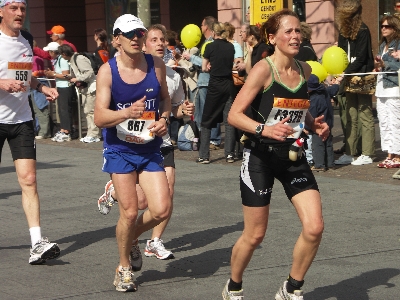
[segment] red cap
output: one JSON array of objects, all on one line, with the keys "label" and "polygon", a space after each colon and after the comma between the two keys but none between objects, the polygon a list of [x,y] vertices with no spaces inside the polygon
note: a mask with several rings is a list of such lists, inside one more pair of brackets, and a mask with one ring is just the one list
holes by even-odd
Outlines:
[{"label": "red cap", "polygon": [[52,34],[61,34],[65,33],[66,30],[60,25],[55,25],[57,26],[53,26],[51,30],[47,31],[47,34],[51,35]]}]

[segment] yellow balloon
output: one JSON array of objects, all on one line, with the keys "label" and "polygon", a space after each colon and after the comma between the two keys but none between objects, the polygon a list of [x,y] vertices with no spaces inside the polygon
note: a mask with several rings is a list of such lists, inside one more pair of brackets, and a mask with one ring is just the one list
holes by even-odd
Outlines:
[{"label": "yellow balloon", "polygon": [[181,40],[183,44],[186,48],[190,48],[194,47],[200,42],[202,34],[200,29],[197,25],[193,24],[188,24],[182,29],[181,34]]},{"label": "yellow balloon", "polygon": [[324,67],[319,62],[313,61],[307,61],[307,63],[311,66],[312,70],[312,72],[310,72],[318,77],[320,82],[324,81],[328,75],[328,74]]},{"label": "yellow balloon", "polygon": [[347,54],[346,53],[343,49],[337,46],[332,46],[325,50],[323,54],[322,59],[322,64],[328,73],[333,75],[338,74],[342,74],[343,72],[347,67],[349,63]]},{"label": "yellow balloon", "polygon": [[213,41],[208,41],[206,42],[202,45],[201,50],[200,52],[202,56],[203,56],[207,45]]}]

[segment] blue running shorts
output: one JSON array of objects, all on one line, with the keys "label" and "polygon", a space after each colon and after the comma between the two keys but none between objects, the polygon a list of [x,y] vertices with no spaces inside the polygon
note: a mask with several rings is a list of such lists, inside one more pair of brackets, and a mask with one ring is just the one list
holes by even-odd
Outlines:
[{"label": "blue running shorts", "polygon": [[128,153],[106,148],[103,151],[103,164],[102,171],[110,174],[114,173],[121,174],[126,174],[134,172],[134,171],[139,172],[144,171],[153,172],[157,172],[164,171],[163,158],[160,152],[151,153],[145,154],[136,154]]}]

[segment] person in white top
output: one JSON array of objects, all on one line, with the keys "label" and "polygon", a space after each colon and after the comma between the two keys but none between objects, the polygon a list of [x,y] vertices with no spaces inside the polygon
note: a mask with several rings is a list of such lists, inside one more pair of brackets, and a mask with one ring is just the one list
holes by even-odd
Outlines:
[{"label": "person in white top", "polygon": [[386,15],[381,20],[381,33],[382,35],[379,54],[375,59],[375,71],[387,72],[387,74],[378,74],[375,96],[377,97],[376,107],[378,115],[381,140],[381,145],[382,151],[389,153],[385,160],[376,165],[381,168],[400,168],[400,133],[398,129],[400,128],[400,100],[398,76],[397,72],[400,68],[400,64],[399,60],[400,56],[400,19],[394,16]]},{"label": "person in white top", "polygon": [[[170,67],[166,65],[166,79],[168,87],[168,92],[170,96],[173,115],[178,118],[182,118],[185,116],[192,116],[194,112],[194,104],[186,100],[180,75]],[[151,240],[146,241],[145,256],[155,256],[156,258],[164,260],[173,257],[172,252],[165,249],[161,237],[166,228],[172,214],[172,210],[170,216],[165,220],[155,227],[153,229]],[[164,54],[165,44],[165,31],[161,25],[155,24],[150,27],[145,35],[145,42],[143,48],[144,52],[162,58]],[[169,134],[163,135],[163,143],[161,146],[161,151],[164,158],[164,167],[168,181],[171,199],[173,199],[175,179],[174,147],[171,142]],[[105,191],[98,201],[98,206],[100,213],[105,214],[109,213],[113,204],[117,201],[112,181],[110,180],[105,187]],[[140,251],[135,239],[131,254],[131,261],[134,272],[140,270],[142,264]],[[136,188],[139,198],[139,209],[147,209],[147,201],[145,195],[138,184]],[[132,258],[140,258],[140,262]]]},{"label": "person in white top", "polygon": [[27,5],[25,0],[0,0],[0,16],[2,20],[0,24],[0,157],[6,139],[8,141],[16,170],[18,181],[22,190],[22,204],[27,220],[31,237],[30,264],[42,264],[47,260],[59,257],[60,249],[56,243],[51,243],[41,235],[39,200],[36,177],[36,154],[34,128],[32,113],[28,98],[31,89],[35,89],[46,95],[47,100],[54,101],[58,96],[57,90],[43,85],[32,75],[33,52],[28,40],[21,35],[21,30],[25,21]]}]

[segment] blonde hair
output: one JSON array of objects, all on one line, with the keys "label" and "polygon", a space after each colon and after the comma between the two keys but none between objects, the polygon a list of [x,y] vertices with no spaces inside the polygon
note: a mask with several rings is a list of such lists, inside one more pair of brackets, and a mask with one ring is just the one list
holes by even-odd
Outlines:
[{"label": "blonde hair", "polygon": [[225,25],[224,23],[220,22],[215,22],[213,25],[213,31],[215,35],[221,37],[223,39],[227,39],[229,35],[229,30]]},{"label": "blonde hair", "polygon": [[362,10],[361,0],[342,0],[342,1],[337,8],[336,21],[340,32],[343,37],[353,40],[355,40],[358,32],[362,24],[362,20],[361,16]]}]

